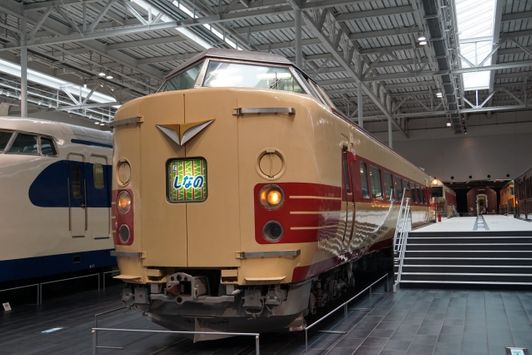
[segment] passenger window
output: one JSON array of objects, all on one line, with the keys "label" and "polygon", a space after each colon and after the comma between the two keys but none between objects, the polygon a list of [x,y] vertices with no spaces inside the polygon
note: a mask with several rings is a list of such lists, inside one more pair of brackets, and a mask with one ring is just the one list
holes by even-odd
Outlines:
[{"label": "passenger window", "polygon": [[45,137],[41,137],[41,154],[47,156],[53,156],[57,155],[54,144],[52,139]]},{"label": "passenger window", "polygon": [[22,133],[18,133],[13,144],[7,153],[10,154],[36,155],[39,155],[38,150],[37,136]]},{"label": "passenger window", "polygon": [[361,161],[360,166],[360,171],[361,189],[362,197],[364,198],[368,198],[370,197],[369,192],[367,174],[367,167],[365,163]]},{"label": "passenger window", "polygon": [[372,188],[372,197],[382,199],[383,197],[382,193],[381,180],[380,171],[377,167],[370,166],[370,176]]},{"label": "passenger window", "polygon": [[94,188],[100,190],[104,188],[105,187],[104,170],[103,165],[98,163],[94,163],[93,166],[93,174]]},{"label": "passenger window", "polygon": [[12,133],[13,132],[7,131],[0,131],[0,152],[3,152],[11,137]]},{"label": "passenger window", "polygon": [[162,92],[166,91],[179,90],[190,89],[194,87],[197,77],[202,67],[203,61],[195,66],[190,68],[189,69],[174,76],[167,80],[161,87],[159,91]]},{"label": "passenger window", "polygon": [[392,176],[389,172],[385,172],[384,175],[384,192],[386,196],[390,197],[390,194],[393,195],[393,181]]}]

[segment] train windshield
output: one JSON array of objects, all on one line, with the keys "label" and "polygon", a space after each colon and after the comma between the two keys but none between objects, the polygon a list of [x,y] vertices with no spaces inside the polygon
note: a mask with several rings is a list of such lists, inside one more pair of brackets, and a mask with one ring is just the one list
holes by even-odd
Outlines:
[{"label": "train windshield", "polygon": [[172,77],[163,83],[159,91],[166,91],[179,90],[190,89],[194,87],[199,73],[203,65],[203,61],[194,66]]},{"label": "train windshield", "polygon": [[235,87],[279,90],[288,91],[299,93],[306,93],[298,82],[288,67],[281,67],[238,63],[210,61],[207,70],[203,86],[208,87]]},{"label": "train windshield", "polygon": [[13,132],[7,131],[0,131],[0,153],[3,152],[6,146],[10,139]]}]

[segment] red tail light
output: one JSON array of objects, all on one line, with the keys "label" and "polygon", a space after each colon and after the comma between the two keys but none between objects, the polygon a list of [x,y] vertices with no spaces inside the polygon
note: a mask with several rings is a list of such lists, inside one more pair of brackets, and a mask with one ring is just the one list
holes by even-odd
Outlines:
[{"label": "red tail light", "polygon": [[134,221],[133,214],[134,209],[133,194],[131,190],[123,189],[125,190],[117,190],[113,191],[112,211],[113,221],[113,237],[115,245],[131,245],[134,240],[134,230],[133,225]]}]

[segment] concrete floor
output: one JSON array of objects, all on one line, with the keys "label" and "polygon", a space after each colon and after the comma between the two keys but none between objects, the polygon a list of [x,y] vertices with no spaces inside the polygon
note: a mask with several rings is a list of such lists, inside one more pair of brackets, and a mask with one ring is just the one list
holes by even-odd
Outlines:
[{"label": "concrete floor", "polygon": [[[387,355],[412,354],[486,355],[505,354],[505,346],[519,346],[532,349],[532,292],[512,291],[450,290],[403,289],[395,293],[385,293],[380,287],[371,295],[366,295],[351,305],[348,318],[344,319],[342,311],[324,324],[322,328],[340,331],[340,335],[311,331],[309,339],[309,354],[372,354]],[[106,295],[98,296],[95,292],[89,291],[65,298],[48,301],[41,307],[27,305],[14,307],[13,311],[3,313],[0,318],[0,355],[25,354],[92,354],[92,338],[90,328],[94,326],[94,314],[121,306],[119,299],[119,286],[109,288]],[[254,340],[250,338],[234,338],[194,344],[191,340],[175,335],[130,334],[104,333],[99,336],[99,344],[125,347],[124,351],[98,349],[99,354],[254,354]],[[265,334],[260,337],[262,354],[299,354],[305,351],[304,334]],[[122,310],[104,317],[99,322],[99,327],[124,328],[160,329],[136,311]],[[52,328],[62,328],[51,333],[41,333]]]}]

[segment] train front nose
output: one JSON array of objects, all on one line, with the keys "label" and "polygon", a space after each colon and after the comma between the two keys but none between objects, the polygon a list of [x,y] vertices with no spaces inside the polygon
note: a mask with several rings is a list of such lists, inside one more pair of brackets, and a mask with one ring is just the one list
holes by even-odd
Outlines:
[{"label": "train front nose", "polygon": [[[140,117],[137,124],[118,126],[115,130],[115,141],[119,143],[115,147],[115,240],[118,257],[122,252],[123,260],[137,252],[144,268],[151,269],[170,267],[231,267],[237,265],[236,253],[240,248],[240,232],[238,226],[238,212],[237,123],[232,114],[237,99],[220,90],[205,92],[199,88],[191,91],[161,93],[134,101],[119,111],[117,122],[132,117]],[[119,237],[125,235],[121,213],[117,212],[118,194],[123,190],[128,190],[132,200],[131,242],[123,243]],[[130,165],[131,179],[125,186],[118,178],[120,174],[117,166],[125,160]]]}]

